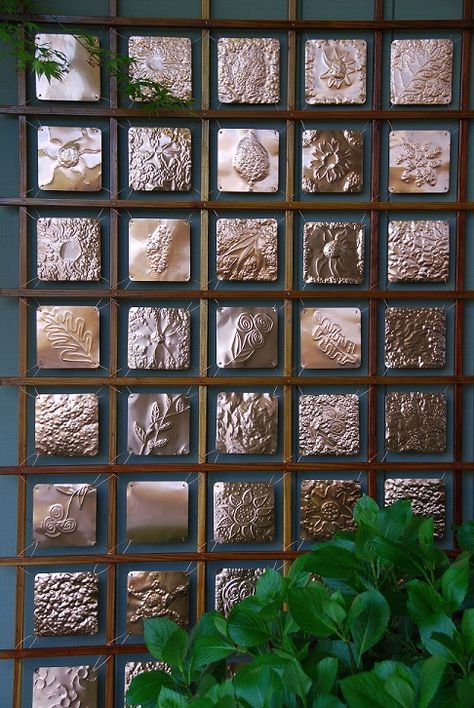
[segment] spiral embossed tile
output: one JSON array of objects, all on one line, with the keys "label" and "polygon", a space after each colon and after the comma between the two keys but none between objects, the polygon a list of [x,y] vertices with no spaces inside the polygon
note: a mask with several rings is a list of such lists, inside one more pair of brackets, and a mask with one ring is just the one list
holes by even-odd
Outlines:
[{"label": "spiral embossed tile", "polygon": [[217,276],[218,280],[247,281],[275,281],[277,277],[277,234],[278,228],[276,219],[257,219],[223,218],[217,220],[216,229],[216,238]]},{"label": "spiral embossed tile", "polygon": [[452,101],[453,42],[451,39],[410,39],[395,39],[391,45],[391,62],[390,91],[391,103],[399,105],[426,105],[430,104],[447,105]]},{"label": "spiral embossed tile", "polygon": [[216,419],[216,450],[223,453],[240,454],[274,454],[277,449],[278,398],[271,394],[265,393],[220,392],[217,396]]},{"label": "spiral embossed tile", "polygon": [[219,482],[214,484],[214,542],[219,543],[259,543],[273,541],[275,532],[275,501],[273,484],[269,482]]},{"label": "spiral embossed tile", "polygon": [[[140,36],[131,36],[129,40],[129,57],[133,60],[129,69],[131,79],[137,81],[149,81],[159,83],[168,89],[172,95],[181,100],[189,101],[192,97],[192,46],[191,39],[186,37]],[[153,95],[148,86],[143,86],[143,97]],[[133,96],[133,101],[140,101],[144,99]]]},{"label": "spiral embossed tile", "polygon": [[50,456],[94,456],[98,454],[99,446],[99,411],[98,398],[96,394],[82,394],[38,394],[35,398],[35,449],[38,454]]},{"label": "spiral embossed tile", "polygon": [[449,131],[435,130],[390,131],[389,140],[389,191],[393,193],[445,193],[449,191],[450,175],[450,150],[451,136]]},{"label": "spiral embossed tile", "polygon": [[179,571],[130,571],[127,578],[127,632],[133,635],[143,635],[143,618],[166,617],[174,621],[181,626],[187,627],[189,615],[189,579],[185,572]]},{"label": "spiral embossed tile", "polygon": [[226,37],[218,39],[218,100],[223,103],[258,104],[265,104],[278,103],[279,95],[280,44],[279,39],[254,37],[250,38],[239,37],[235,38]]},{"label": "spiral embossed tile", "polygon": [[364,272],[364,228],[362,224],[350,222],[306,222],[304,226],[303,245],[303,278],[306,283],[358,284],[363,282]]},{"label": "spiral embossed tile", "polygon": [[[35,46],[48,50],[54,58],[60,59],[64,71],[60,79],[48,78],[43,75],[36,74],[36,98],[45,101],[99,101],[101,89],[100,76],[100,61],[92,55],[85,43],[71,34],[60,34],[40,33],[35,36]],[[99,37],[88,35],[87,42],[95,49],[99,49]]]},{"label": "spiral embossed tile", "polygon": [[432,220],[405,220],[401,221],[390,221],[388,227],[388,281],[393,282],[447,282],[449,275],[449,225],[448,221]]},{"label": "spiral embossed tile", "polygon": [[276,368],[278,362],[277,313],[275,307],[218,307],[216,315],[216,363],[219,368]]},{"label": "spiral embossed tile", "polygon": [[279,132],[272,130],[249,129],[222,129],[218,131],[218,164],[217,168],[218,190],[226,192],[274,192],[278,191],[279,151]]},{"label": "spiral embossed tile", "polygon": [[190,428],[190,411],[189,398],[183,395],[153,394],[130,394],[128,398],[128,453],[139,455],[185,455],[189,453]]},{"label": "spiral embossed tile", "polygon": [[446,364],[446,309],[442,307],[387,307],[385,314],[385,367],[390,368],[443,368]]},{"label": "spiral embossed tile", "polygon": [[385,494],[385,504],[388,505],[400,500],[410,500],[414,514],[425,517],[433,517],[435,537],[440,539],[444,536],[446,523],[446,498],[445,483],[442,479],[391,478],[385,480],[384,492]]},{"label": "spiral embossed tile", "polygon": [[363,104],[366,100],[367,44],[365,40],[349,39],[320,39],[316,40],[307,40],[305,44],[305,101],[310,104]]},{"label": "spiral embossed tile", "polygon": [[220,612],[226,617],[234,605],[246,598],[254,595],[258,579],[264,572],[264,568],[224,568],[216,573],[215,582],[215,609]]},{"label": "spiral embossed tile", "polygon": [[385,403],[385,429],[386,449],[390,452],[400,453],[405,452],[434,453],[443,453],[446,449],[447,423],[447,407],[446,396],[441,393],[413,392],[391,392],[386,394]]},{"label": "spiral embossed tile", "polygon": [[132,481],[127,484],[127,519],[126,523],[127,537],[131,543],[140,544],[152,544],[183,543],[188,538],[188,506],[189,490],[188,483],[181,481]]},{"label": "spiral embossed tile", "polygon": [[301,352],[300,363],[302,368],[315,369],[336,369],[359,368],[361,364],[361,311],[357,308],[303,308],[300,313],[300,344]]},{"label": "spiral embossed tile", "polygon": [[304,130],[302,137],[302,179],[301,186],[304,193],[352,193],[361,192],[363,188],[363,135],[361,131],[349,130]]},{"label": "spiral embossed tile", "polygon": [[35,576],[34,599],[34,630],[36,635],[45,636],[94,635],[98,630],[98,575],[94,572],[58,572],[56,573],[39,573]]},{"label": "spiral embossed tile", "polygon": [[48,666],[36,668],[33,675],[33,687],[32,708],[99,708],[98,701],[98,674],[92,666]]},{"label": "spiral embossed tile", "polygon": [[190,223],[181,219],[152,219],[139,218],[129,220],[129,276],[131,280],[140,282],[155,281],[185,282],[190,280]]},{"label": "spiral embossed tile", "polygon": [[100,223],[97,219],[74,217],[53,217],[49,218],[38,218],[37,223],[37,278],[44,281],[96,281],[100,279],[101,267],[101,234]]},{"label": "spiral embossed tile", "polygon": [[97,492],[96,488],[90,484],[64,482],[64,484],[36,484],[33,490],[33,516],[32,521],[33,539],[40,547],[93,546],[96,542],[96,526]]},{"label": "spiral embossed tile", "polygon": [[357,455],[359,451],[359,397],[355,394],[305,394],[299,396],[299,455]]},{"label": "spiral embossed tile", "polygon": [[89,127],[74,127],[42,126],[38,129],[38,185],[41,190],[48,191],[80,191],[87,192],[100,191],[102,187],[102,134],[100,129]]},{"label": "spiral embossed tile", "polygon": [[36,330],[37,366],[41,369],[93,369],[98,368],[100,361],[100,344],[99,309],[94,306],[49,306],[41,305],[36,312]]},{"label": "spiral embossed tile", "polygon": [[350,480],[302,480],[301,485],[300,538],[307,540],[319,540],[331,538],[336,531],[355,530],[355,524],[353,520],[353,509],[361,494],[361,486],[359,482]]}]

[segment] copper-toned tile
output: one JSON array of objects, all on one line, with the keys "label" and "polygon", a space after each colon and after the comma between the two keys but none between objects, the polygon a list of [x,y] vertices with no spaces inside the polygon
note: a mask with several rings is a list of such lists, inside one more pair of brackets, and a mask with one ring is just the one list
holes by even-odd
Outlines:
[{"label": "copper-toned tile", "polygon": [[129,185],[131,189],[139,191],[189,191],[191,187],[191,131],[187,128],[132,127],[128,132],[128,149]]},{"label": "copper-toned tile", "polygon": [[452,96],[453,43],[451,39],[399,39],[393,41],[391,45],[391,74],[390,78],[391,100],[393,104],[405,105],[426,104],[450,104]]},{"label": "copper-toned tile", "polygon": [[214,484],[214,541],[218,543],[259,543],[273,541],[275,532],[275,504],[273,483],[267,482],[219,482]]},{"label": "copper-toned tile", "polygon": [[42,547],[77,546],[93,546],[96,542],[96,522],[97,492],[94,486],[82,483],[66,483],[62,484],[38,484],[33,487],[33,516],[32,523],[33,531],[32,535],[35,542]]},{"label": "copper-toned tile", "polygon": [[277,277],[277,219],[230,218],[217,219],[216,232],[216,238],[217,276],[219,280],[254,281],[275,281]]},{"label": "copper-toned tile", "polygon": [[94,572],[58,572],[56,573],[38,573],[35,577],[34,600],[34,630],[36,635],[47,636],[92,635],[98,632],[98,575]]},{"label": "copper-toned tile", "polygon": [[359,451],[359,400],[357,394],[304,394],[299,397],[299,450],[301,455],[357,455]]},{"label": "copper-toned tile", "polygon": [[37,454],[52,456],[94,456],[98,454],[99,442],[98,399],[97,394],[38,394],[35,399],[35,446]]},{"label": "copper-toned tile", "polygon": [[229,615],[231,609],[242,600],[255,594],[256,585],[259,578],[264,572],[264,568],[224,568],[215,574],[215,609],[220,612],[225,616]]},{"label": "copper-toned tile", "polygon": [[389,142],[389,191],[395,193],[445,193],[449,191],[450,169],[450,135],[449,131],[434,130],[390,131]]},{"label": "copper-toned tile", "polygon": [[190,422],[190,410],[189,399],[183,395],[158,393],[160,394],[130,394],[128,398],[128,447],[129,453],[140,455],[185,455],[189,453]]},{"label": "copper-toned tile", "polygon": [[165,369],[169,370],[188,369],[190,365],[190,312],[184,308],[154,307],[131,307],[129,311],[128,330],[128,366],[132,369]]},{"label": "copper-toned tile", "polygon": [[305,101],[310,104],[363,104],[366,100],[366,82],[367,44],[365,40],[349,39],[326,40],[319,39],[305,41]]},{"label": "copper-toned tile", "polygon": [[390,221],[388,227],[388,281],[393,282],[447,282],[449,275],[449,225],[448,221],[430,220],[405,220],[401,221]]},{"label": "copper-toned tile", "polygon": [[132,481],[127,484],[127,539],[133,543],[139,543],[159,544],[184,542],[188,535],[188,486],[187,482],[155,481]]},{"label": "copper-toned tile", "polygon": [[[186,37],[142,36],[131,36],[129,40],[129,57],[133,60],[130,66],[130,75],[132,80],[157,82],[167,88],[175,97],[186,101],[192,99],[192,46],[191,39]],[[144,96],[149,96],[151,92],[146,86],[142,89]]]},{"label": "copper-toned tile", "polygon": [[82,708],[98,708],[98,693],[97,689],[98,675],[94,668],[90,666],[57,666],[38,667],[33,673],[33,685],[32,708],[59,708],[63,706]]},{"label": "copper-toned tile", "polygon": [[218,39],[218,100],[223,103],[269,104],[279,102],[279,94],[280,44],[278,39],[254,37],[250,38],[239,37],[235,38],[227,37]]},{"label": "copper-toned tile", "polygon": [[447,417],[446,396],[441,393],[413,392],[391,392],[386,394],[385,403],[385,431],[386,447],[388,451],[396,453],[407,452],[430,453],[440,453],[446,450]]},{"label": "copper-toned tile", "polygon": [[363,187],[363,136],[361,131],[345,130],[304,130],[302,140],[302,191],[309,193],[316,193],[361,192]]},{"label": "copper-toned tile", "polygon": [[98,367],[100,362],[99,325],[99,309],[94,306],[42,306],[37,307],[36,317],[37,365],[39,369],[93,369]]},{"label": "copper-toned tile", "polygon": [[217,350],[217,365],[221,368],[275,368],[277,364],[277,314],[274,307],[219,307],[217,311],[217,332],[216,336]]},{"label": "copper-toned tile", "polygon": [[361,224],[349,222],[306,222],[304,226],[303,247],[303,277],[306,283],[360,284],[363,280],[364,272],[364,229]]},{"label": "copper-toned tile", "polygon": [[[59,61],[65,71],[61,79],[49,78],[36,74],[36,97],[41,100],[52,101],[99,101],[101,89],[100,78],[100,63],[91,53],[85,43],[71,34],[52,34],[38,33],[35,38],[35,43],[38,48],[44,49],[50,52],[50,57]],[[88,36],[87,43],[91,43],[94,49],[99,49],[99,42],[98,37]]]},{"label": "copper-toned tile", "polygon": [[357,308],[305,308],[300,311],[300,330],[301,368],[321,369],[358,368],[361,364],[361,311]]},{"label": "copper-toned tile", "polygon": [[218,452],[238,454],[272,454],[277,451],[278,398],[270,393],[256,393],[222,392],[217,395],[216,426],[216,448]]},{"label": "copper-toned tile", "polygon": [[[126,694],[134,678],[139,675],[146,672],[160,670],[170,672],[169,666],[164,662],[145,661],[147,662],[126,662],[124,670],[124,694]],[[142,708],[139,704],[136,708]],[[126,708],[129,704],[125,703]]]},{"label": "copper-toned tile", "polygon": [[301,499],[300,538],[307,540],[317,540],[331,538],[336,531],[354,530],[353,511],[355,505],[361,495],[361,486],[359,482],[350,480],[302,480],[301,485]]},{"label": "copper-toned tile", "polygon": [[40,189],[47,191],[99,191],[102,187],[102,133],[98,128],[43,126],[38,129],[38,185]]},{"label": "copper-toned tile", "polygon": [[100,279],[101,263],[101,233],[99,220],[91,218],[73,218],[53,217],[51,218],[38,218],[37,223],[37,275],[40,280],[49,281],[96,281]]},{"label": "copper-toned tile", "polygon": [[189,615],[189,580],[187,574],[181,571],[130,571],[127,578],[127,632],[133,635],[143,634],[143,618],[166,617],[187,628]]},{"label": "copper-toned tile", "polygon": [[186,220],[178,219],[139,219],[130,219],[129,226],[129,276],[131,280],[140,281],[190,281],[190,224]]},{"label": "copper-toned tile", "polygon": [[425,517],[433,517],[434,521],[434,525],[435,537],[439,539],[443,537],[445,532],[446,516],[446,505],[445,482],[439,479],[410,479],[404,478],[398,479],[394,478],[385,480],[385,504],[388,505],[400,500],[407,499],[412,502],[412,509],[415,514]]},{"label": "copper-toned tile", "polygon": [[276,192],[278,188],[279,142],[279,131],[250,129],[244,129],[222,129],[218,131],[218,190],[229,192]]},{"label": "copper-toned tile", "polygon": [[385,367],[390,368],[443,368],[446,364],[446,310],[442,307],[387,307],[385,314]]}]

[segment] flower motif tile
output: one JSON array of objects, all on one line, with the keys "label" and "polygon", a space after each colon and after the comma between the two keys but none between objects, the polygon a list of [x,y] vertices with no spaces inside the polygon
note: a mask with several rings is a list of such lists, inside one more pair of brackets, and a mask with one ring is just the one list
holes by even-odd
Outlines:
[{"label": "flower motif tile", "polygon": [[264,572],[264,568],[224,568],[216,573],[215,582],[215,609],[227,617],[231,609],[237,604],[246,598],[254,595],[258,579]]},{"label": "flower motif tile", "polygon": [[450,169],[450,135],[449,131],[434,130],[390,131],[389,142],[389,191],[393,193],[445,193],[449,191]]},{"label": "flower motif tile", "polygon": [[217,220],[216,229],[216,238],[217,276],[218,280],[249,281],[275,281],[277,277],[277,249],[278,243],[276,219],[257,219],[223,218]]},{"label": "flower motif tile", "polygon": [[350,531],[355,530],[355,524],[353,520],[353,509],[361,494],[361,487],[359,482],[350,480],[302,480],[301,485],[301,499],[300,538],[307,540],[321,540],[331,538],[336,531]]},{"label": "flower motif tile", "polygon": [[217,395],[216,430],[216,450],[223,453],[244,454],[274,454],[277,449],[278,398],[270,393],[252,393],[222,392]]},{"label": "flower motif tile", "polygon": [[185,395],[167,394],[130,394],[128,398],[128,449],[130,454],[145,455],[185,455],[189,453],[190,426],[190,407],[189,400]]},{"label": "flower motif tile", "polygon": [[433,517],[434,521],[434,536],[439,539],[443,538],[445,532],[446,518],[446,502],[445,481],[438,479],[425,479],[391,478],[385,480],[385,504],[388,505],[400,500],[411,500],[414,514],[425,517]]},{"label": "flower motif tile", "polygon": [[443,368],[446,364],[446,310],[442,307],[387,307],[385,314],[385,367],[390,368]]},{"label": "flower motif tile", "polygon": [[299,397],[299,455],[357,455],[359,451],[359,402],[357,394],[304,394]]},{"label": "flower motif tile", "polygon": [[37,364],[40,369],[94,369],[98,367],[100,362],[99,327],[99,309],[94,306],[42,306],[37,307],[36,317]]},{"label": "flower motif tile", "polygon": [[391,74],[390,79],[391,103],[401,105],[432,104],[446,105],[452,102],[453,43],[451,39],[404,39],[393,41],[391,45]]},{"label": "flower motif tile", "polygon": [[363,187],[363,137],[361,131],[342,130],[304,130],[302,140],[302,191],[309,193],[350,193],[361,192]]},{"label": "flower motif tile", "polygon": [[188,484],[182,481],[132,481],[127,484],[127,539],[133,543],[148,544],[182,543],[187,540],[188,533],[188,499],[189,495]]},{"label": "flower motif tile", "polygon": [[235,38],[227,37],[218,39],[218,100],[223,103],[256,104],[264,104],[279,103],[279,94],[280,44],[278,39],[257,37],[249,38],[239,37]]},{"label": "flower motif tile", "polygon": [[275,368],[277,364],[277,314],[274,307],[218,307],[217,312],[217,332],[216,336],[217,350],[217,366],[221,368]]},{"label": "flower motif tile", "polygon": [[273,541],[275,532],[275,502],[273,485],[269,482],[219,482],[214,484],[214,542],[228,544],[239,543],[260,543]]},{"label": "flower motif tile", "polygon": [[33,675],[33,685],[32,708],[54,708],[62,706],[81,708],[98,708],[98,693],[97,689],[98,675],[94,668],[90,666],[48,666],[36,668]]},{"label": "flower motif tile", "polygon": [[183,308],[153,307],[131,307],[129,311],[128,328],[128,368],[133,369],[162,369],[171,370],[188,369],[190,365],[190,314],[188,310]]},{"label": "flower motif tile", "polygon": [[348,39],[330,40],[317,39],[305,41],[305,99],[308,104],[363,104],[366,100],[367,44],[365,40]]},{"label": "flower motif tile", "polygon": [[191,131],[187,128],[129,127],[128,136],[129,174],[129,188],[138,191],[189,191],[191,187]]},{"label": "flower motif tile", "polygon": [[102,132],[96,128],[81,128],[49,126],[43,126],[38,129],[38,187],[45,191],[81,191],[90,192],[99,191],[102,187]]},{"label": "flower motif tile", "polygon": [[300,315],[300,364],[302,368],[317,369],[337,369],[358,368],[361,364],[361,311],[357,308],[302,308]]},{"label": "flower motif tile", "polygon": [[99,442],[98,398],[96,394],[38,394],[35,399],[35,446],[37,454],[51,456],[94,456],[98,454]]},{"label": "flower motif tile", "polygon": [[58,572],[56,573],[39,573],[35,576],[34,599],[34,631],[37,636],[51,636],[90,635],[96,634],[98,630],[98,575],[94,572]]},{"label": "flower motif tile", "polygon": [[[64,71],[61,79],[49,78],[36,74],[36,97],[41,100],[48,101],[99,101],[101,89],[100,78],[100,62],[93,55],[83,41],[70,34],[52,34],[38,33],[34,40],[39,52],[50,52],[47,58],[58,61]],[[98,37],[89,36],[87,42],[91,42],[94,49],[99,49],[99,42]]]},{"label": "flower motif tile", "polygon": [[413,392],[391,392],[386,394],[385,403],[385,430],[386,448],[389,452],[400,453],[408,452],[427,453],[441,453],[446,450],[447,416],[446,396],[441,393]]},{"label": "flower motif tile", "polygon": [[230,192],[276,192],[278,188],[279,150],[279,131],[244,128],[242,129],[222,129],[218,131],[218,165],[217,174],[219,191]]},{"label": "flower motif tile", "polygon": [[388,281],[393,282],[447,282],[449,275],[449,225],[448,221],[430,220],[405,220],[401,221],[390,221],[388,227]]},{"label": "flower motif tile", "polygon": [[[158,83],[167,88],[174,97],[188,102],[192,97],[192,48],[191,39],[186,37],[140,36],[131,36],[129,40],[129,57],[133,60],[130,66],[130,77],[136,81],[149,81]],[[153,93],[144,85],[143,92],[144,96],[149,96]]]},{"label": "flower motif tile", "polygon": [[303,279],[308,283],[347,284],[361,284],[364,276],[364,229],[361,224],[350,222],[306,222],[304,226],[303,245]]},{"label": "flower motif tile", "polygon": [[33,540],[41,547],[92,546],[96,543],[97,492],[95,487],[89,484],[81,483],[68,483],[62,484],[35,484],[33,491],[33,505],[32,534]]},{"label": "flower motif tile", "polygon": [[[147,662],[126,662],[124,670],[124,693],[126,694],[134,678],[139,675],[146,672],[160,670],[169,673],[171,668],[164,662],[145,661]],[[125,703],[125,708],[127,708],[129,704]],[[136,708],[142,708],[142,706],[136,706]]]},{"label": "flower motif tile", "polygon": [[101,232],[99,220],[91,218],[67,217],[53,217],[51,218],[38,218],[37,223],[37,275],[40,280],[49,281],[96,281],[100,279],[101,267]]},{"label": "flower motif tile", "polygon": [[189,580],[187,574],[181,571],[130,571],[127,578],[127,632],[133,635],[143,635],[143,618],[166,617],[187,628],[189,613]]},{"label": "flower motif tile", "polygon": [[158,281],[184,282],[190,280],[190,224],[186,220],[178,219],[157,219],[140,218],[129,220],[129,276],[131,280],[142,282],[149,281]]}]

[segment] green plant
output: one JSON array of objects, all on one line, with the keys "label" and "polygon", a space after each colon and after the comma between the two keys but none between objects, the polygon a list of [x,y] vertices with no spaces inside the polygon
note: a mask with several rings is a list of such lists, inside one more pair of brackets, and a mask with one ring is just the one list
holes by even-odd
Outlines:
[{"label": "green plant", "polygon": [[[286,578],[273,570],[267,570],[258,581],[255,595],[234,606],[227,619],[214,611],[204,615],[189,634],[166,618],[145,620],[145,643],[154,659],[168,663],[169,671],[151,671],[135,677],[126,696],[129,704],[152,708],[192,707],[290,708],[300,706],[315,708],[464,708],[474,705],[474,638],[473,579],[474,521],[462,525],[457,535],[462,552],[453,560],[433,543],[433,520],[414,516],[409,502],[403,500],[381,510],[370,497],[363,497],[354,508],[355,532],[337,532],[332,540],[314,546],[314,550],[295,559]],[[233,676],[225,662],[234,656],[241,664]]]}]

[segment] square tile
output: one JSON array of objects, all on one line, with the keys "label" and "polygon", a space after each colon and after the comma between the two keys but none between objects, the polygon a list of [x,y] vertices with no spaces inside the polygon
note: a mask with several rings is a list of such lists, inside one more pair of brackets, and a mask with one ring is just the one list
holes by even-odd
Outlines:
[{"label": "square tile", "polygon": [[190,365],[190,312],[184,308],[152,307],[131,307],[129,311],[128,326],[128,368],[133,369],[160,369],[171,370],[188,369]]},{"label": "square tile", "polygon": [[277,254],[278,240],[276,219],[257,219],[249,218],[245,219],[235,218],[231,219],[223,218],[217,220],[216,229],[216,253],[217,263],[216,268],[218,280],[253,281],[275,281],[277,277]]},{"label": "square tile", "polygon": [[218,131],[218,166],[217,175],[219,191],[230,192],[276,192],[278,188],[279,150],[279,132],[274,130],[261,130],[245,128],[243,129],[222,129]]},{"label": "square tile", "polygon": [[278,103],[280,96],[279,78],[280,62],[280,44],[278,39],[254,37],[250,38],[238,37],[227,37],[218,39],[218,100],[223,103],[256,104],[265,104]]},{"label": "square tile", "polygon": [[189,453],[190,428],[190,409],[189,398],[183,395],[170,394],[130,394],[128,398],[128,450],[130,454],[145,455],[185,455]]},{"label": "square tile", "polygon": [[450,169],[450,135],[449,131],[433,130],[405,130],[403,131],[391,131],[389,137],[389,191],[393,193],[445,193],[449,191]]},{"label": "square tile", "polygon": [[446,364],[446,310],[442,307],[387,307],[385,314],[385,367],[390,368],[443,368]]},{"label": "square tile", "polygon": [[190,280],[190,225],[188,221],[180,219],[150,219],[141,218],[129,220],[129,279],[140,282],[157,281],[185,282]]},{"label": "square tile", "polygon": [[299,397],[299,455],[359,455],[359,400],[357,394],[304,394]]},{"label": "square tile", "polygon": [[277,368],[277,313],[274,307],[218,307],[216,317],[216,336],[217,352],[216,359],[218,368]]},{"label": "square tile", "polygon": [[38,185],[41,190],[48,191],[68,191],[91,192],[101,191],[102,186],[102,131],[96,128],[82,127],[75,128],[71,127],[43,126],[38,129]]},{"label": "square tile", "polygon": [[127,484],[127,539],[133,543],[142,544],[157,544],[178,543],[186,541],[188,536],[188,483],[181,481],[177,482],[165,481],[134,481]]},{"label": "square tile", "polygon": [[300,364],[302,368],[321,369],[359,368],[361,364],[361,311],[357,308],[338,308],[303,308],[300,313],[300,345],[301,349]]},{"label": "square tile", "polygon": [[[167,88],[176,98],[186,101],[192,100],[192,46],[191,39],[187,37],[141,36],[130,36],[129,41],[129,57],[133,60],[130,66],[130,77],[136,81],[150,81],[158,83]],[[144,86],[143,91],[144,96],[152,95],[151,91]],[[137,98],[131,97],[135,102]]]},{"label": "square tile", "polygon": [[127,577],[127,632],[133,635],[143,635],[143,618],[166,617],[187,628],[189,617],[189,580],[187,574],[181,571],[130,571]]},{"label": "square tile", "polygon": [[[40,33],[35,36],[35,44],[38,50],[44,49],[49,53],[45,58],[59,61],[64,71],[61,79],[49,78],[36,74],[36,98],[45,101],[99,101],[101,92],[100,69],[100,61],[92,54],[84,43],[71,34],[58,34]],[[94,49],[99,49],[99,39],[95,36],[88,36],[87,42],[92,44]]]},{"label": "square tile", "polygon": [[278,398],[270,393],[256,393],[222,392],[217,395],[216,422],[216,450],[222,453],[259,455],[264,454],[274,454],[277,449]]},{"label": "square tile", "polygon": [[[164,662],[145,661],[147,662],[126,662],[124,670],[124,694],[126,694],[130,687],[132,680],[139,675],[151,671],[161,670],[170,673],[170,667]],[[143,708],[140,706],[136,706],[136,708]],[[126,708],[128,704],[124,704]]]},{"label": "square tile", "polygon": [[244,599],[255,594],[256,585],[259,578],[264,572],[265,568],[224,568],[215,574],[215,609],[227,617],[233,607]]},{"label": "square tile", "polygon": [[92,635],[98,633],[98,575],[94,572],[58,572],[56,573],[38,573],[35,577],[34,600],[34,633],[39,636],[55,636]]},{"label": "square tile", "polygon": [[100,361],[100,332],[99,309],[94,306],[48,306],[42,305],[36,309],[36,331],[37,365],[39,369],[95,369],[99,367]]},{"label": "square tile", "polygon": [[446,520],[446,503],[445,482],[440,479],[410,479],[404,478],[400,479],[393,478],[385,480],[385,504],[388,505],[400,500],[409,499],[412,503],[412,509],[414,514],[425,517],[433,517],[434,521],[434,534],[436,538],[440,539],[444,536]]},{"label": "square tile", "polygon": [[54,217],[50,218],[38,218],[37,223],[37,278],[44,281],[99,281],[101,273],[101,234],[100,223],[97,219],[89,218],[74,218]]},{"label": "square tile", "polygon": [[300,537],[305,540],[318,540],[329,539],[338,531],[354,531],[356,526],[353,520],[353,510],[356,503],[361,496],[361,486],[359,482],[350,480],[311,480],[302,480],[301,486]]},{"label": "square tile", "polygon": [[389,452],[398,453],[410,452],[425,453],[441,453],[446,451],[447,419],[447,407],[445,394],[439,393],[415,392],[391,392],[386,394],[385,401],[385,432],[386,448]]},{"label": "square tile", "polygon": [[72,667],[64,666],[57,667],[48,666],[36,668],[33,675],[33,685],[32,708],[53,708],[61,706],[75,706],[89,708],[98,708],[98,674],[92,666],[76,666]]},{"label": "square tile", "polygon": [[391,103],[401,105],[410,105],[435,104],[446,105],[452,102],[453,43],[451,39],[404,39],[391,41],[391,64],[390,87]]},{"label": "square tile", "polygon": [[33,491],[33,516],[32,520],[33,540],[41,547],[86,546],[96,545],[97,489],[90,484],[80,483],[67,483],[63,484],[35,484]]},{"label": "square tile", "polygon": [[388,225],[388,281],[393,282],[447,282],[449,275],[449,225],[448,221],[430,220],[404,220],[400,221],[390,221]]},{"label": "square tile", "polygon": [[191,131],[187,128],[149,127],[133,127],[128,129],[128,152],[129,188],[138,191],[191,191]]},{"label": "square tile", "polygon": [[304,130],[302,137],[302,191],[308,193],[352,193],[361,192],[363,188],[363,135],[361,131],[342,130]]},{"label": "square tile", "polygon": [[269,482],[219,482],[214,484],[214,542],[219,543],[260,543],[273,541],[275,533],[275,501],[273,484]]},{"label": "square tile", "polygon": [[305,47],[305,99],[308,104],[363,104],[366,100],[367,44],[365,40],[350,39],[306,40]]},{"label": "square tile", "polygon": [[361,284],[364,276],[364,228],[361,224],[349,222],[306,222],[304,226],[303,245],[303,278],[306,283],[350,284]]},{"label": "square tile", "polygon": [[98,454],[99,446],[99,414],[98,398],[96,394],[38,394],[35,399],[35,447],[37,454],[51,456],[94,456]]}]

